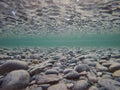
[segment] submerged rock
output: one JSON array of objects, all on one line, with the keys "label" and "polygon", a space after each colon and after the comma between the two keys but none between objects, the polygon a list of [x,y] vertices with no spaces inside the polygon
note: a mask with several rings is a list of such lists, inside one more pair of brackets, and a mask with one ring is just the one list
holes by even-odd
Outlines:
[{"label": "submerged rock", "polygon": [[29,73],[27,71],[23,70],[17,70],[13,71],[8,74],[7,75],[4,79],[2,85],[1,84],[1,89],[0,90],[20,90],[26,88],[29,83],[30,77]]},{"label": "submerged rock", "polygon": [[49,69],[45,71],[45,74],[57,74],[58,76],[59,72],[57,70],[53,69]]},{"label": "submerged rock", "polygon": [[28,64],[26,62],[22,61],[15,60],[11,60],[6,62],[0,66],[0,74],[5,74],[10,72],[14,70],[18,70],[22,69],[27,70],[28,68]]},{"label": "submerged rock", "polygon": [[114,77],[120,77],[120,70],[118,70],[116,71],[111,75]]},{"label": "submerged rock", "polygon": [[120,82],[110,79],[99,79],[98,82],[99,85],[103,87],[107,90],[119,90],[120,88]]},{"label": "submerged rock", "polygon": [[99,90],[96,86],[92,86],[87,90]]},{"label": "submerged rock", "polygon": [[113,72],[120,69],[120,64],[118,63],[112,63],[114,64],[110,65],[109,70],[111,72]]},{"label": "submerged rock", "polygon": [[73,90],[88,90],[89,86],[89,83],[85,80],[81,80],[77,82],[76,82],[73,88]]},{"label": "submerged rock", "polygon": [[48,88],[48,90],[68,90],[66,85],[64,84],[66,83],[60,83],[53,85]]},{"label": "submerged rock", "polygon": [[79,73],[75,71],[72,71],[68,73],[64,76],[64,78],[69,79],[79,79],[80,75]]},{"label": "submerged rock", "polygon": [[90,67],[86,64],[81,64],[75,67],[75,71],[80,72],[85,71],[89,71],[90,69]]},{"label": "submerged rock", "polygon": [[39,84],[53,84],[59,82],[60,78],[59,76],[52,74],[48,75],[38,76],[36,78],[36,83]]}]

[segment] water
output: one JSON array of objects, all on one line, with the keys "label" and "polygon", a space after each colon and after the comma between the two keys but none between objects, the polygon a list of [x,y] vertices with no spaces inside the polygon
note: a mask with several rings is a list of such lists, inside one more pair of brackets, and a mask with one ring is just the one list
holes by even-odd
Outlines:
[{"label": "water", "polygon": [[102,47],[118,47],[119,49],[120,45],[120,34],[70,34],[68,35],[56,35],[52,36],[54,35],[34,36],[17,36],[1,37],[0,40],[0,47],[65,47],[63,46],[70,47],[99,47],[97,48]]}]

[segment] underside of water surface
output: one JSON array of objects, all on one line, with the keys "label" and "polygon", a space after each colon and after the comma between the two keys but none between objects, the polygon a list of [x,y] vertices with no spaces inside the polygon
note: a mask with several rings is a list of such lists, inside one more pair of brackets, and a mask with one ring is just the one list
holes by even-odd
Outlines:
[{"label": "underside of water surface", "polygon": [[86,1],[80,0],[29,0],[31,1],[17,0],[10,1],[5,0],[1,0],[0,3],[0,47],[120,47],[120,4],[119,0],[84,0]]}]

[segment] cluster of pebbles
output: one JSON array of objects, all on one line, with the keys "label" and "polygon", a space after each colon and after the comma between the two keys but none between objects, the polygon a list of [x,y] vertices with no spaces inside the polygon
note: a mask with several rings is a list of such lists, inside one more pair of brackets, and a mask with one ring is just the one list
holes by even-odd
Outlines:
[{"label": "cluster of pebbles", "polygon": [[20,49],[16,48],[9,48],[11,49],[5,48],[1,48],[0,51],[0,90],[120,90],[120,50],[111,48],[107,49],[95,49],[67,48],[39,48],[31,48],[33,49],[28,48],[24,48]]}]

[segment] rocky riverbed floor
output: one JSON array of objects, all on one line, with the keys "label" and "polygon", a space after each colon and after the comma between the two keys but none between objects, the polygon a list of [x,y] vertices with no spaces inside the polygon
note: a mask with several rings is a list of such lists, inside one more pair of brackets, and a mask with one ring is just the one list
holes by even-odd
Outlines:
[{"label": "rocky riverbed floor", "polygon": [[1,48],[0,51],[0,90],[120,90],[120,49],[116,48],[101,49],[81,48]]}]

